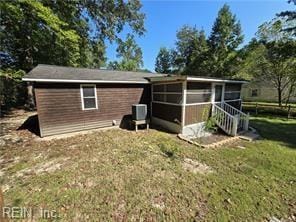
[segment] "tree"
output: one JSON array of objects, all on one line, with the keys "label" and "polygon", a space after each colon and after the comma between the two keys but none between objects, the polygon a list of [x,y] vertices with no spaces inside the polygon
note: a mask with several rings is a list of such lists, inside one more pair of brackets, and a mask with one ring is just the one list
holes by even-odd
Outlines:
[{"label": "tree", "polygon": [[177,55],[176,60],[176,64],[179,68],[179,70],[183,70],[190,64],[192,56],[198,41],[199,35],[200,34],[196,27],[191,27],[187,25],[184,25],[177,33],[176,49]]},{"label": "tree", "polygon": [[198,36],[196,40],[194,42],[193,50],[190,59],[189,63],[186,67],[184,71],[185,75],[187,73],[191,75],[207,75],[209,71],[207,68],[208,51],[209,49],[205,33],[202,29],[201,31],[198,32]]},{"label": "tree", "polygon": [[210,75],[220,77],[227,76],[231,76],[235,74],[231,72],[231,67],[236,58],[236,50],[238,46],[242,43],[243,39],[240,23],[236,18],[236,16],[231,13],[229,6],[225,4],[218,12],[218,16],[215,21],[212,30],[211,34],[208,40],[209,47],[208,70],[210,71]]},{"label": "tree", "polygon": [[173,68],[172,69],[173,65],[172,56],[172,51],[164,47],[161,47],[158,54],[156,58],[155,69],[156,72],[159,73],[171,73]]},{"label": "tree", "polygon": [[112,69],[122,70],[135,71],[139,69],[143,66],[142,54],[142,50],[141,49],[137,44],[134,39],[134,35],[128,34],[126,39],[125,41],[119,40],[118,42],[117,53],[117,57],[122,59],[118,63],[117,61],[109,63],[108,67]]},{"label": "tree", "polygon": [[[46,0],[12,0],[8,1],[0,1],[0,9],[1,13],[0,20],[0,34],[1,44],[0,48],[1,66],[1,73],[9,73],[10,78],[3,74],[1,78],[11,82],[19,77],[12,78],[23,69],[26,73],[39,63],[72,66],[98,68],[105,63],[106,59],[105,54],[105,41],[120,41],[119,34],[125,26],[129,26],[132,32],[138,35],[142,35],[145,31],[144,26],[144,20],[145,16],[141,11],[141,4],[139,0],[121,1],[123,0],[102,0],[98,1],[88,0],[58,1]],[[23,84],[3,84],[4,91],[16,93],[16,90],[10,90],[9,85],[18,85],[17,89],[21,92],[25,85]],[[28,90],[28,98],[32,98]],[[10,104],[17,104],[12,101]],[[5,98],[13,98],[13,96]]]},{"label": "tree", "polygon": [[276,18],[272,20],[264,23],[258,27],[258,31],[256,33],[257,38],[263,43],[270,42],[275,41],[273,42],[284,41],[292,38],[291,33],[282,31],[284,26],[286,25],[285,21],[281,19]]},{"label": "tree", "polygon": [[[288,11],[284,11],[278,14],[277,16],[284,19],[287,24],[286,27],[283,27],[282,31],[290,33],[294,36],[296,36],[296,12],[295,10],[291,11],[287,10]],[[289,0],[288,3],[294,3],[292,4],[296,5],[296,0]]]},{"label": "tree", "polygon": [[266,49],[264,55],[263,59],[258,64],[261,68],[261,72],[258,77],[272,84],[276,89],[278,93],[278,104],[281,108],[283,99],[284,92],[288,90],[295,87],[295,82],[296,62],[295,56],[296,52],[296,45],[295,41],[283,41],[279,42],[269,42],[265,44]]},{"label": "tree", "polygon": [[260,75],[261,70],[259,64],[263,57],[266,49],[264,45],[261,43],[255,38],[253,38],[248,44],[238,51],[238,56],[240,60],[240,64],[237,66],[236,75],[233,77],[241,78],[246,80],[250,80],[250,81],[254,79],[254,76],[256,76]]},{"label": "tree", "polygon": [[281,108],[283,101],[288,102],[291,94],[294,92],[296,84],[296,57],[295,59],[296,51],[296,42],[292,37],[282,33],[282,23],[271,21],[260,26],[257,33],[257,39],[253,39],[248,46],[244,47],[244,61],[240,72],[248,73],[250,79],[260,80],[274,87],[278,94],[278,103]]},{"label": "tree", "polygon": [[26,90],[25,85],[22,81],[21,78],[24,76],[25,72],[21,70],[16,71],[12,69],[9,68],[4,70],[2,68],[0,71],[0,110],[7,110],[11,108],[11,107],[15,107],[24,104],[26,100]]},{"label": "tree", "polygon": [[127,25],[131,27],[132,31],[139,35],[144,34],[144,21],[145,15],[140,12],[141,4],[138,0],[125,1],[117,0],[103,0],[99,1],[87,0],[65,1],[35,0],[13,0],[9,1],[1,1],[0,5],[1,15],[0,21],[1,29],[1,51],[5,52],[15,60],[18,68],[28,71],[35,65],[39,63],[57,64],[64,65],[90,67],[99,67],[104,60],[105,46],[105,40],[116,41],[121,40],[118,34],[122,31],[124,26]]}]

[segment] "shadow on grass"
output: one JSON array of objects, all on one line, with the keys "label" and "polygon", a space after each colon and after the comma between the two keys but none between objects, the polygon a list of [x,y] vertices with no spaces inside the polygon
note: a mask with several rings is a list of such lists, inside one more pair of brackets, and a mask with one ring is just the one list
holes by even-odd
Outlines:
[{"label": "shadow on grass", "polygon": [[38,136],[40,136],[40,131],[38,119],[38,115],[34,115],[29,117],[25,120],[25,122],[16,130],[27,130],[34,134]]},{"label": "shadow on grass", "polygon": [[261,136],[269,140],[281,142],[284,145],[288,147],[296,150],[296,121],[294,120],[288,120],[283,118],[275,117],[257,117],[251,120],[251,125],[256,128]]}]

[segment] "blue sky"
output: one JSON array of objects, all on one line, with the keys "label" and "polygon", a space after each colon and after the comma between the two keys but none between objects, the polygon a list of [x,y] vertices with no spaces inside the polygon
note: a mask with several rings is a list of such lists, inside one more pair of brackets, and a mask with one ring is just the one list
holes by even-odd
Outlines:
[{"label": "blue sky", "polygon": [[[214,21],[217,16],[218,10],[226,3],[230,6],[231,10],[237,17],[240,20],[244,36],[245,36],[243,44],[246,44],[255,34],[259,25],[274,18],[276,13],[289,9],[295,9],[295,5],[289,4],[284,0],[251,0],[245,1],[241,0],[231,1],[223,1],[217,0],[201,1],[197,0],[193,1],[173,1],[165,0],[161,1],[152,0],[148,1],[142,1],[143,6],[142,11],[146,14],[145,27],[147,31],[144,36],[135,39],[142,49],[143,55],[144,67],[154,72],[155,59],[160,47],[164,46],[170,48],[174,47],[176,39],[176,32],[182,25],[187,24],[195,26],[200,29],[203,28],[208,36],[210,32]],[[109,60],[116,60],[116,45],[108,43],[107,52],[107,56]],[[123,38],[129,30],[127,28],[122,34]]]}]

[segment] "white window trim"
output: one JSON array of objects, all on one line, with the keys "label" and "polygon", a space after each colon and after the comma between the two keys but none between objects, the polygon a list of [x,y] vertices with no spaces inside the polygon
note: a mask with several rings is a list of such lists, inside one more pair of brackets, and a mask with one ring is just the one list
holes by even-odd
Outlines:
[{"label": "white window trim", "polygon": [[161,85],[174,84],[182,83],[182,81],[173,81],[171,82],[163,82],[157,83],[153,83],[153,85]]},{"label": "white window trim", "polygon": [[210,89],[208,92],[188,92],[188,90],[186,94],[188,95],[190,94],[197,95],[210,94],[212,93]]},{"label": "white window trim", "polygon": [[162,95],[167,94],[177,94],[181,95],[183,93],[181,92],[153,92],[153,94],[164,94]]},{"label": "white window trim", "polygon": [[[98,105],[97,96],[96,84],[80,84],[80,90],[81,98],[82,110],[91,110],[98,109]],[[84,97],[83,92],[83,87],[85,86],[90,86],[94,87],[94,88],[95,94],[94,92],[95,97]],[[97,107],[93,108],[85,108],[84,105],[84,98],[95,98],[95,106]]]}]

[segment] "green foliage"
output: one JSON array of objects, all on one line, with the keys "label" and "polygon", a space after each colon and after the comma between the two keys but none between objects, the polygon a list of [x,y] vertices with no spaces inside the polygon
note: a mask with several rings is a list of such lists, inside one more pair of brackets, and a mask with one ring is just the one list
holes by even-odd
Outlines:
[{"label": "green foliage", "polygon": [[184,25],[179,31],[178,30],[176,35],[177,39],[176,44],[176,49],[177,53],[176,64],[180,67],[179,69],[183,71],[185,67],[189,65],[193,53],[198,44],[199,32],[196,27],[191,27],[187,25]]},{"label": "green foliage", "polygon": [[[278,103],[280,107],[283,101],[288,103],[291,95],[295,92],[296,86],[296,43],[292,33],[282,31],[286,25],[284,20],[280,19],[273,19],[272,21],[266,22],[259,27],[257,33],[256,32],[257,39],[254,39],[240,51],[240,56],[242,60],[237,73],[238,76],[253,80],[265,82],[274,87],[278,95]],[[283,98],[283,94],[288,91],[288,95],[287,98]]]},{"label": "green foliage", "polygon": [[139,69],[143,66],[142,53],[142,51],[135,41],[133,35],[128,34],[126,39],[125,41],[119,40],[118,42],[117,53],[117,57],[121,58],[121,61],[117,62],[118,61],[111,62],[108,64],[108,68],[111,69],[120,70],[135,71]]},{"label": "green foliage", "polygon": [[119,34],[125,25],[130,26],[133,32],[140,35],[144,34],[144,21],[145,15],[140,12],[141,4],[138,0],[133,0],[126,2],[119,0],[104,0],[100,1],[84,0],[67,1],[31,0],[14,0],[10,1],[1,1],[0,5],[1,15],[0,21],[1,25],[1,32],[0,36],[2,41],[1,47],[1,51],[7,52],[16,62],[16,67],[28,71],[35,65],[39,63],[87,67],[98,67],[105,62],[105,39],[120,41]]},{"label": "green foliage", "polygon": [[[0,1],[0,8],[1,13],[0,22],[0,34],[1,42],[0,51],[12,58],[13,62],[13,66],[9,64],[8,68],[19,70],[30,71],[36,64],[50,64],[70,66],[98,68],[106,63],[105,51],[105,40],[116,41],[123,45],[119,35],[124,26],[129,26],[132,32],[138,35],[142,35],[145,31],[144,26],[144,21],[145,15],[140,11],[142,6],[139,0],[121,1],[123,0],[103,0],[99,1],[87,0],[59,1],[43,0],[12,0],[8,1]],[[126,58],[122,64],[122,69],[129,70],[133,70],[142,64],[142,53],[140,49],[135,49],[135,53],[136,61]],[[16,104],[15,99],[6,95],[5,104]],[[15,86],[15,81],[6,79],[2,81],[13,81],[8,83],[14,90],[20,88]],[[12,101],[6,101],[10,97]]]},{"label": "green foliage", "polygon": [[[279,17],[285,20],[286,24],[287,23],[289,24],[284,27],[283,27],[282,31],[285,32],[289,33],[295,37],[296,37],[296,11],[294,10],[290,10],[292,11],[286,10],[288,11],[284,11],[278,14],[278,18]],[[292,4],[296,5],[296,1],[294,0],[289,0],[288,3],[294,3]]]},{"label": "green foliage", "polygon": [[236,16],[231,13],[229,6],[225,4],[220,10],[216,19],[213,26],[211,34],[208,41],[210,49],[209,52],[209,58],[208,63],[209,67],[210,75],[219,77],[230,76],[235,75],[232,71],[232,67],[235,66],[236,56],[236,50],[238,46],[242,43],[243,39],[241,28],[239,21],[237,21]]},{"label": "green foliage", "polygon": [[272,21],[266,22],[261,25],[258,27],[258,31],[256,33],[257,38],[261,40],[259,41],[266,42],[270,42],[285,41],[291,39],[292,37],[291,33],[282,31],[285,25],[286,26],[287,25],[284,20],[280,19],[273,19]]},{"label": "green foliage", "polygon": [[218,128],[216,124],[215,117],[216,116],[210,116],[212,117],[208,118],[205,124],[205,130],[208,131],[212,132],[216,132]]},{"label": "green foliage", "polygon": [[[213,26],[211,34],[207,40],[204,30],[199,30],[195,27],[191,27],[187,25],[183,26],[177,33],[176,50],[175,48],[171,67],[174,67],[175,72],[190,75],[206,75],[220,77],[231,77],[235,76],[239,62],[239,59],[236,50],[238,46],[242,43],[243,37],[240,24],[235,15],[232,14],[228,5],[224,5],[220,10],[217,18]],[[158,55],[156,64],[158,70],[160,65],[160,55]],[[168,67],[167,62],[162,58],[163,63]]]},{"label": "green foliage", "polygon": [[4,69],[6,70],[0,70],[0,99],[1,111],[2,109],[6,110],[12,107],[13,107],[24,104],[26,99],[26,84],[22,82],[21,78],[22,78],[25,73],[23,70]]},{"label": "green foliage", "polygon": [[192,75],[196,75],[205,76],[209,74],[208,59],[209,58],[208,53],[209,48],[206,37],[205,32],[202,30],[197,32],[197,37],[195,41],[194,48],[192,52],[190,60],[184,71],[185,74]]},{"label": "green foliage", "polygon": [[173,65],[174,61],[173,54],[172,50],[170,50],[164,47],[161,47],[156,58],[155,69],[156,72],[159,73],[172,73],[173,71]]}]

